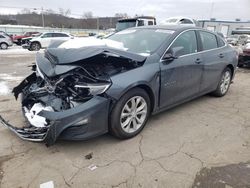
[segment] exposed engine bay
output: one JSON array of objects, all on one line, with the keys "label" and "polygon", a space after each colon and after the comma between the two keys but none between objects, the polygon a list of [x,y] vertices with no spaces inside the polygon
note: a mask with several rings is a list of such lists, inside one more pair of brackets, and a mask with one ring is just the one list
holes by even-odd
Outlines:
[{"label": "exposed engine bay", "polygon": [[12,91],[16,99],[20,95],[22,106],[22,110],[27,122],[25,126],[20,128],[11,125],[4,118],[0,116],[0,122],[7,127],[22,139],[32,141],[45,141],[46,145],[51,145],[60,137],[64,139],[71,139],[80,140],[103,134],[108,131],[108,116],[110,104],[115,100],[105,93],[112,85],[112,76],[134,69],[143,65],[146,58],[140,55],[105,47],[89,47],[91,48],[68,49],[48,48],[44,54],[38,53],[36,56],[36,64],[32,66],[32,73],[27,77],[17,86]]}]

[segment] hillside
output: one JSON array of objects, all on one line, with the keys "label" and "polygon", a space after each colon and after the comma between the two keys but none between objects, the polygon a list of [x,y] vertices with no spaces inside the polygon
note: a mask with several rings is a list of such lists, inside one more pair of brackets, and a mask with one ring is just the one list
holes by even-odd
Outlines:
[{"label": "hillside", "polygon": [[[44,14],[44,26],[47,27],[68,28],[90,29],[98,29],[96,28],[102,29],[115,28],[116,23],[119,18],[120,20],[120,17],[111,17],[89,18],[77,18],[69,17],[58,14]],[[29,13],[27,14],[5,15],[0,15],[0,24],[4,24],[23,25],[42,26],[42,16],[41,14],[33,13]]]}]

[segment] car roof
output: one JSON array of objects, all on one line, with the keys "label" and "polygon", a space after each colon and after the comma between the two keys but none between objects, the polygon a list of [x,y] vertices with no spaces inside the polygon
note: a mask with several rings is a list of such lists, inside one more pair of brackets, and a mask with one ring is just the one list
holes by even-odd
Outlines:
[{"label": "car roof", "polygon": [[132,21],[140,19],[155,19],[155,17],[151,16],[136,16],[138,17],[128,18],[122,18],[117,21],[119,22],[128,21]]},{"label": "car roof", "polygon": [[176,31],[181,30],[194,29],[205,30],[199,27],[180,25],[182,24],[179,25],[158,25],[144,26],[136,27],[136,29],[159,29],[172,30]]},{"label": "car roof", "polygon": [[193,19],[188,17],[180,16],[176,16],[174,17],[169,17],[165,19],[167,20],[172,19],[176,19],[181,20],[182,19],[186,19],[195,20]]},{"label": "car roof", "polygon": [[64,32],[62,32],[58,31],[60,32],[54,31],[56,32],[45,32],[42,34],[53,33],[58,33],[65,34],[69,35],[69,33]]}]

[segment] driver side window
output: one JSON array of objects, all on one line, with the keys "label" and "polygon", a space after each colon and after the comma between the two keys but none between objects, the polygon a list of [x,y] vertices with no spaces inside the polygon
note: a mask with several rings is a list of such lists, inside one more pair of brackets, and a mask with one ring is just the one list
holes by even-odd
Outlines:
[{"label": "driver side window", "polygon": [[197,51],[197,41],[195,31],[187,31],[182,34],[175,40],[170,49],[182,49],[178,51],[178,56],[181,56],[189,54],[196,53]]}]

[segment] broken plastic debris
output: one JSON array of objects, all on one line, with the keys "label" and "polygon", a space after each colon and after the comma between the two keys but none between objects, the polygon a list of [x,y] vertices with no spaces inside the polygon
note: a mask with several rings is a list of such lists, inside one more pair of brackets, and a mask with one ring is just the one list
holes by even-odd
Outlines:
[{"label": "broken plastic debris", "polygon": [[42,184],[40,184],[40,188],[54,188],[54,185],[53,181],[50,181]]},{"label": "broken plastic debris", "polygon": [[90,153],[85,156],[85,159],[89,160],[93,158],[93,152]]},{"label": "broken plastic debris", "polygon": [[98,167],[95,165],[93,164],[89,166],[88,169],[90,169],[92,171],[97,169]]},{"label": "broken plastic debris", "polygon": [[30,111],[26,108],[24,108],[25,112],[25,115],[31,124],[36,127],[45,127],[45,125],[47,125],[46,119],[43,117],[38,115],[38,113],[42,111],[42,110],[49,111],[53,111],[52,107],[46,107],[44,106],[40,103],[35,103],[30,110]]}]

